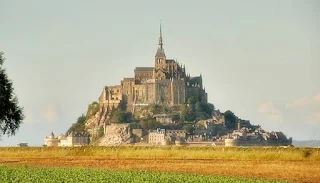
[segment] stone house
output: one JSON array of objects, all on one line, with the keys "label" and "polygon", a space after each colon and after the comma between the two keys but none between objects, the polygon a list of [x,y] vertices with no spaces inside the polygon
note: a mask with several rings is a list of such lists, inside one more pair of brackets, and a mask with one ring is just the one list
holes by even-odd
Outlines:
[{"label": "stone house", "polygon": [[174,114],[157,114],[152,116],[155,117],[157,122],[164,123],[173,123],[172,119],[173,115]]},{"label": "stone house", "polygon": [[149,130],[148,143],[156,145],[162,145],[165,140],[165,129],[159,129],[159,128],[155,130]]},{"label": "stone house", "polygon": [[71,132],[68,136],[62,135],[61,135],[57,138],[55,138],[53,133],[52,131],[49,137],[45,137],[44,142],[45,145],[49,147],[52,146],[80,146],[89,145],[90,143],[90,136],[88,133],[84,132]]},{"label": "stone house", "polygon": [[184,130],[171,130],[159,129],[159,128],[156,130],[150,130],[149,133],[149,142],[150,144],[161,145],[168,145],[168,143],[173,143],[178,139],[184,141],[186,138],[186,131]]}]

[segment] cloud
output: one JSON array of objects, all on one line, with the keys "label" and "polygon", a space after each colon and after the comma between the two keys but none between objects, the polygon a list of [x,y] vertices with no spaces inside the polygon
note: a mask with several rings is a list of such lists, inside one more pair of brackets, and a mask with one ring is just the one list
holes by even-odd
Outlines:
[{"label": "cloud", "polygon": [[316,103],[320,104],[320,93],[316,95],[313,97],[313,98]]},{"label": "cloud", "polygon": [[317,104],[320,104],[320,93],[312,97],[306,97],[294,100],[288,104],[286,106],[286,115],[293,120],[296,120],[302,123],[306,124],[315,125],[320,124],[320,105]]},{"label": "cloud", "polygon": [[291,108],[303,108],[309,105],[313,102],[311,98],[304,97],[304,98],[297,99],[286,105],[286,109],[284,110],[287,110]]},{"label": "cloud", "polygon": [[48,105],[45,110],[44,113],[45,120],[49,123],[53,123],[56,122],[57,118],[57,114],[56,107],[54,104],[48,104]]},{"label": "cloud", "polygon": [[281,113],[279,109],[272,103],[274,102],[269,101],[264,103],[259,106],[259,113],[263,114],[267,119],[273,122],[282,122],[282,118],[283,118]]}]

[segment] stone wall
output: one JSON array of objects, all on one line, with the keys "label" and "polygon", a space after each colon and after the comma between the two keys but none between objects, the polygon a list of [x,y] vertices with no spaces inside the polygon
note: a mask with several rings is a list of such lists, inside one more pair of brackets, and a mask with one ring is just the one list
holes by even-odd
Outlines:
[{"label": "stone wall", "polygon": [[166,104],[171,105],[171,81],[169,79],[165,79],[163,80],[157,80],[156,83],[156,103],[162,104]]},{"label": "stone wall", "polygon": [[186,99],[186,98],[185,81],[183,80],[178,79],[174,79],[171,83],[171,89],[172,103],[173,105],[184,104]]},{"label": "stone wall", "polygon": [[141,104],[146,102],[145,97],[146,86],[142,84],[140,85],[135,85],[134,88],[134,93],[135,103]]},{"label": "stone wall", "polygon": [[114,107],[118,107],[122,100],[122,89],[121,85],[117,85],[113,86],[108,86],[104,87],[103,91],[99,98],[99,102],[101,107],[106,107],[104,108],[110,107],[110,108]]},{"label": "stone wall", "polygon": [[151,104],[156,102],[156,93],[155,89],[156,87],[155,82],[149,82],[151,83],[146,83],[145,86],[146,86],[145,88],[145,92],[146,96],[145,99],[145,103]]},{"label": "stone wall", "polygon": [[273,141],[255,140],[249,140],[245,141],[237,139],[225,139],[225,146],[284,146],[291,145],[291,142],[289,141],[279,141],[275,140]]}]

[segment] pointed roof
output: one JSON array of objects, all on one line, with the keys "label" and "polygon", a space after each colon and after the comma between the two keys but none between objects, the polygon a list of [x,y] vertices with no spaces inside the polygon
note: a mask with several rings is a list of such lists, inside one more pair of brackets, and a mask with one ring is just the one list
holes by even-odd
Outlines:
[{"label": "pointed roof", "polygon": [[160,49],[163,49],[163,44],[162,35],[162,31],[161,27],[162,29],[161,24],[161,20],[160,23],[160,29],[159,42],[158,44]]},{"label": "pointed roof", "polygon": [[162,33],[161,20],[160,22],[160,31],[159,40],[158,47],[156,55],[156,57],[165,57],[165,55],[163,47],[163,42]]}]

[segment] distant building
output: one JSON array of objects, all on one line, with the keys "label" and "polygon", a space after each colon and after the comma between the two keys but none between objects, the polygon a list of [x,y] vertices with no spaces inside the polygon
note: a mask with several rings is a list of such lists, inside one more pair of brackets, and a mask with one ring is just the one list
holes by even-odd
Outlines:
[{"label": "distant building", "polygon": [[16,145],[19,147],[28,147],[28,143],[20,143]]},{"label": "distant building", "polygon": [[45,138],[44,141],[46,146],[80,146],[89,145],[90,143],[90,137],[89,133],[83,132],[72,132],[67,136],[61,135],[57,138],[55,138],[53,132],[51,132],[50,136]]},{"label": "distant building", "polygon": [[168,145],[170,142],[173,143],[177,140],[182,141],[180,140],[185,140],[186,136],[186,131],[184,130],[167,130],[158,128],[157,130],[149,130],[149,142],[150,144],[159,145]]},{"label": "distant building", "polygon": [[155,130],[150,130],[149,132],[148,141],[150,144],[159,145],[161,145],[165,139],[165,129],[159,129],[159,128]]},{"label": "distant building", "polygon": [[282,132],[267,132],[265,131],[261,128],[256,129],[255,131],[251,131],[250,129],[244,127],[239,130],[234,130],[233,133],[229,134],[227,139],[226,137],[225,142],[225,146],[283,146],[292,145],[292,139],[290,136],[289,140]]},{"label": "distant building", "polygon": [[166,130],[166,136],[174,137],[175,138],[180,137],[178,138],[185,139],[186,137],[186,131],[184,130]]},{"label": "distant building", "polygon": [[55,146],[59,146],[58,145],[60,141],[60,139],[54,137],[54,135],[52,131],[49,137],[45,137],[44,142],[45,145],[49,147]]},{"label": "distant building", "polygon": [[156,114],[158,115],[153,115],[153,117],[155,117],[157,122],[164,123],[173,123],[172,119],[173,115],[174,114]]}]

